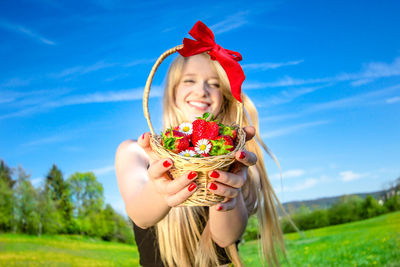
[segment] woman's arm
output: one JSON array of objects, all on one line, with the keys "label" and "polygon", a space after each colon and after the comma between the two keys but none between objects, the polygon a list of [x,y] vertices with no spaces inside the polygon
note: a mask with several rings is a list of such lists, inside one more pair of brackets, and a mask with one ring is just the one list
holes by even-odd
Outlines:
[{"label": "woman's arm", "polygon": [[149,159],[138,144],[132,140],[126,140],[120,144],[116,152],[115,165],[118,184],[120,192],[125,204],[125,208],[128,215],[139,227],[144,228],[150,227],[159,221],[169,212],[170,208],[165,202],[164,198],[158,193],[156,191],[152,183],[148,178],[147,167]]},{"label": "woman's arm", "polygon": [[239,240],[246,228],[248,219],[248,212],[244,203],[243,197],[240,191],[236,198],[229,200],[234,207],[233,209],[226,211],[222,212],[217,210],[213,208],[210,209],[210,217],[209,219],[211,235],[214,242],[218,244],[221,247],[226,247],[234,243]]},{"label": "woman's arm", "polygon": [[196,190],[196,184],[191,181],[198,176],[196,172],[188,172],[171,181],[167,171],[174,165],[171,159],[160,159],[156,157],[150,146],[150,137],[146,132],[137,142],[130,140],[121,143],[117,150],[115,162],[117,178],[120,192],[123,198],[128,215],[139,227],[144,228],[152,226],[164,218],[171,208],[179,205],[192,195]]},{"label": "woman's arm", "polygon": [[[209,173],[210,178],[214,180],[210,187],[210,189],[214,191],[214,193],[225,197],[228,200],[216,205],[210,209],[210,215],[209,219],[211,235],[214,241],[221,247],[226,247],[236,242],[244,232],[247,225],[248,217],[251,211],[248,210],[241,190],[247,179],[247,174],[249,167],[255,165],[257,161],[257,157],[254,153],[247,151],[238,151],[235,155],[236,161],[229,172],[219,171],[221,170],[215,171]],[[249,140],[254,136],[256,130],[252,127],[246,127],[245,130],[247,134],[246,139]]]}]

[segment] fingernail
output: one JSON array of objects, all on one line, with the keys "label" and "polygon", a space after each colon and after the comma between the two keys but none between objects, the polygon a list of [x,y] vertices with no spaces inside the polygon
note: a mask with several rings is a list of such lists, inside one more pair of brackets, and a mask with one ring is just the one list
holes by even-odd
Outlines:
[{"label": "fingernail", "polygon": [[211,183],[209,187],[209,189],[214,190],[218,189],[217,188],[217,185],[213,183]]},{"label": "fingernail", "polygon": [[168,160],[167,160],[166,159],[163,163],[163,165],[166,169],[167,168],[172,165],[171,164]]},{"label": "fingernail", "polygon": [[196,188],[196,184],[192,183],[188,188],[188,189],[190,192],[194,190]]},{"label": "fingernail", "polygon": [[244,159],[246,157],[246,153],[243,151],[242,151],[239,156],[239,159]]},{"label": "fingernail", "polygon": [[197,175],[198,174],[194,171],[191,171],[188,176],[189,181],[190,180],[196,177]]},{"label": "fingernail", "polygon": [[222,206],[218,206],[217,208],[217,212],[218,211],[222,210]]},{"label": "fingernail", "polygon": [[214,178],[218,178],[220,175],[218,172],[214,171],[212,171],[210,175],[210,177]]},{"label": "fingernail", "polygon": [[142,134],[142,139],[144,139],[145,135],[146,134]]}]

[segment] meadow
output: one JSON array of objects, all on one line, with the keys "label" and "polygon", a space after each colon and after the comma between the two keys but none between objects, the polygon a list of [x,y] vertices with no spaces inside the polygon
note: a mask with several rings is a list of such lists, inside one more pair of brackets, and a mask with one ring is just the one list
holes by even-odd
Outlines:
[{"label": "meadow", "polygon": [[[394,212],[367,220],[306,231],[301,234],[295,233],[284,235],[287,249],[287,260],[283,262],[283,266],[397,266],[400,261],[400,212]],[[12,234],[1,234],[0,239],[0,266],[138,266],[138,253],[136,246],[117,243],[113,243],[77,236],[35,236]],[[247,266],[262,266],[258,253],[257,242],[251,241],[240,245],[239,250],[242,258]]]}]

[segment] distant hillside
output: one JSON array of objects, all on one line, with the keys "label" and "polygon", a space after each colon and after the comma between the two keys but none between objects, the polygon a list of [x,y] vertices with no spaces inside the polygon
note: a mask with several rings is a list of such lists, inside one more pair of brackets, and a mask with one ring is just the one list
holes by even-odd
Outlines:
[{"label": "distant hillside", "polygon": [[[329,208],[338,201],[341,197],[345,196],[346,195],[342,195],[340,196],[330,197],[314,199],[314,200],[295,201],[287,202],[283,203],[283,207],[284,205],[286,211],[290,211],[288,210],[293,208],[297,210],[300,206],[304,204],[312,210],[316,208],[320,209],[324,209]],[[379,191],[367,193],[362,193],[348,194],[351,195],[356,195],[361,197],[364,198],[369,195],[372,195],[375,199],[379,199],[382,198],[386,191],[382,190],[383,191]]]}]

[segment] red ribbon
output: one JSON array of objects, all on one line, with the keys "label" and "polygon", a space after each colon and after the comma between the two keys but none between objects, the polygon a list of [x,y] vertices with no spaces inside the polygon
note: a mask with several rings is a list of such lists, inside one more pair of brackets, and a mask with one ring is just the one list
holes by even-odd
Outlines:
[{"label": "red ribbon", "polygon": [[208,53],[212,60],[217,60],[225,71],[230,83],[232,95],[240,102],[242,102],[241,97],[241,86],[245,78],[244,73],[238,61],[242,60],[242,56],[237,52],[222,48],[221,46],[215,43],[214,35],[210,29],[205,24],[200,21],[198,21],[189,32],[189,33],[195,40],[184,38],[183,43],[183,48],[179,49],[178,51],[182,56],[187,57],[209,51]]}]

